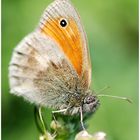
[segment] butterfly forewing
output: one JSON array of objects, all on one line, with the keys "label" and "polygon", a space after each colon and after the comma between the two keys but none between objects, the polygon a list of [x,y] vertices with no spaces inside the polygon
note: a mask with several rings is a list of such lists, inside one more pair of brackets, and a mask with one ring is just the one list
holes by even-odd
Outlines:
[{"label": "butterfly forewing", "polygon": [[[49,6],[48,6],[46,10],[45,10],[40,22],[40,26],[39,27],[42,33],[46,35],[51,37],[55,42],[59,44],[59,46],[63,51],[68,58],[68,59],[72,64],[74,68],[78,74],[84,84],[85,88],[87,87],[88,88],[90,84],[91,78],[91,68],[90,61],[87,44],[86,35],[83,28],[81,23],[80,18],[77,12],[69,0],[56,0]],[[60,22],[62,19],[66,20],[67,24],[67,26],[63,28],[62,26],[61,28]]]}]

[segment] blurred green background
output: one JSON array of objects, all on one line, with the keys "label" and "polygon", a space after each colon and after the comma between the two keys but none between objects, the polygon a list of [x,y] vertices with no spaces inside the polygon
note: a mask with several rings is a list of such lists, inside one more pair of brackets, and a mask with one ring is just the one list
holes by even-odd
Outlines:
[{"label": "blurred green background", "polygon": [[[123,101],[107,98],[106,97],[101,99],[101,105],[99,109],[93,117],[87,122],[90,124],[88,130],[91,134],[97,131],[102,131],[106,132],[108,136],[108,140],[138,140],[138,0],[105,0],[107,1],[100,0],[71,0],[79,12],[86,31],[87,33],[91,57],[93,75],[92,76],[92,88],[97,92],[105,86],[109,86],[111,88],[102,92],[105,94],[130,97],[133,101],[133,105]],[[38,23],[42,12],[51,1],[52,0],[2,0],[2,140],[37,140],[39,135],[34,123],[33,106],[24,101],[23,99],[9,94],[8,77],[8,64],[10,60],[12,51],[13,49],[21,39],[29,33],[34,30]]]}]

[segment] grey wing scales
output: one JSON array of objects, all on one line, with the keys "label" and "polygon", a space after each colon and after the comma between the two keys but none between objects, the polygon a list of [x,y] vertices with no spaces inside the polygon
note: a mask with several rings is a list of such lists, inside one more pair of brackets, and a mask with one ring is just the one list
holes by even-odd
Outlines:
[{"label": "grey wing scales", "polygon": [[29,35],[25,38],[21,42],[15,49],[13,53],[12,59],[9,66],[9,73],[10,85],[11,93],[23,97],[30,102],[39,105],[55,108],[59,108],[60,109],[64,104],[65,106],[68,96],[68,94],[75,92],[76,87],[78,79],[78,77],[76,73],[73,69],[73,68],[67,60],[62,52],[54,41],[49,38],[50,37],[45,36],[39,32],[34,32]]}]

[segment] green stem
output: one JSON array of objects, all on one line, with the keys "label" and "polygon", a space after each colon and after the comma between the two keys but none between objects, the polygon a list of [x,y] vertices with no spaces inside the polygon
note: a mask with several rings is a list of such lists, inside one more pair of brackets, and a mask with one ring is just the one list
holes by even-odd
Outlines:
[{"label": "green stem", "polygon": [[46,126],[44,122],[44,120],[42,114],[42,108],[40,107],[35,107],[34,112],[36,125],[38,129],[41,133],[42,134],[46,134],[46,129],[47,131]]}]

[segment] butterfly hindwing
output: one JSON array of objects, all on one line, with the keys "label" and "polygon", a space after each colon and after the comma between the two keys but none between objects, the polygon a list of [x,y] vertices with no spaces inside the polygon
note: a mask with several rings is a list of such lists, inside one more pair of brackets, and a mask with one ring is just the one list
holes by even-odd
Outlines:
[{"label": "butterfly hindwing", "polygon": [[65,57],[63,53],[59,48],[55,42],[48,37],[43,35],[39,32],[34,32],[36,33],[32,33],[25,38],[14,50],[12,59],[10,63],[9,70],[10,83],[11,89],[11,93],[21,96],[33,103],[39,104],[45,106],[51,106],[55,107],[55,106],[59,107],[64,104],[64,98],[66,98],[68,93],[68,91],[74,92],[75,88],[77,84],[78,77],[74,70]]}]

